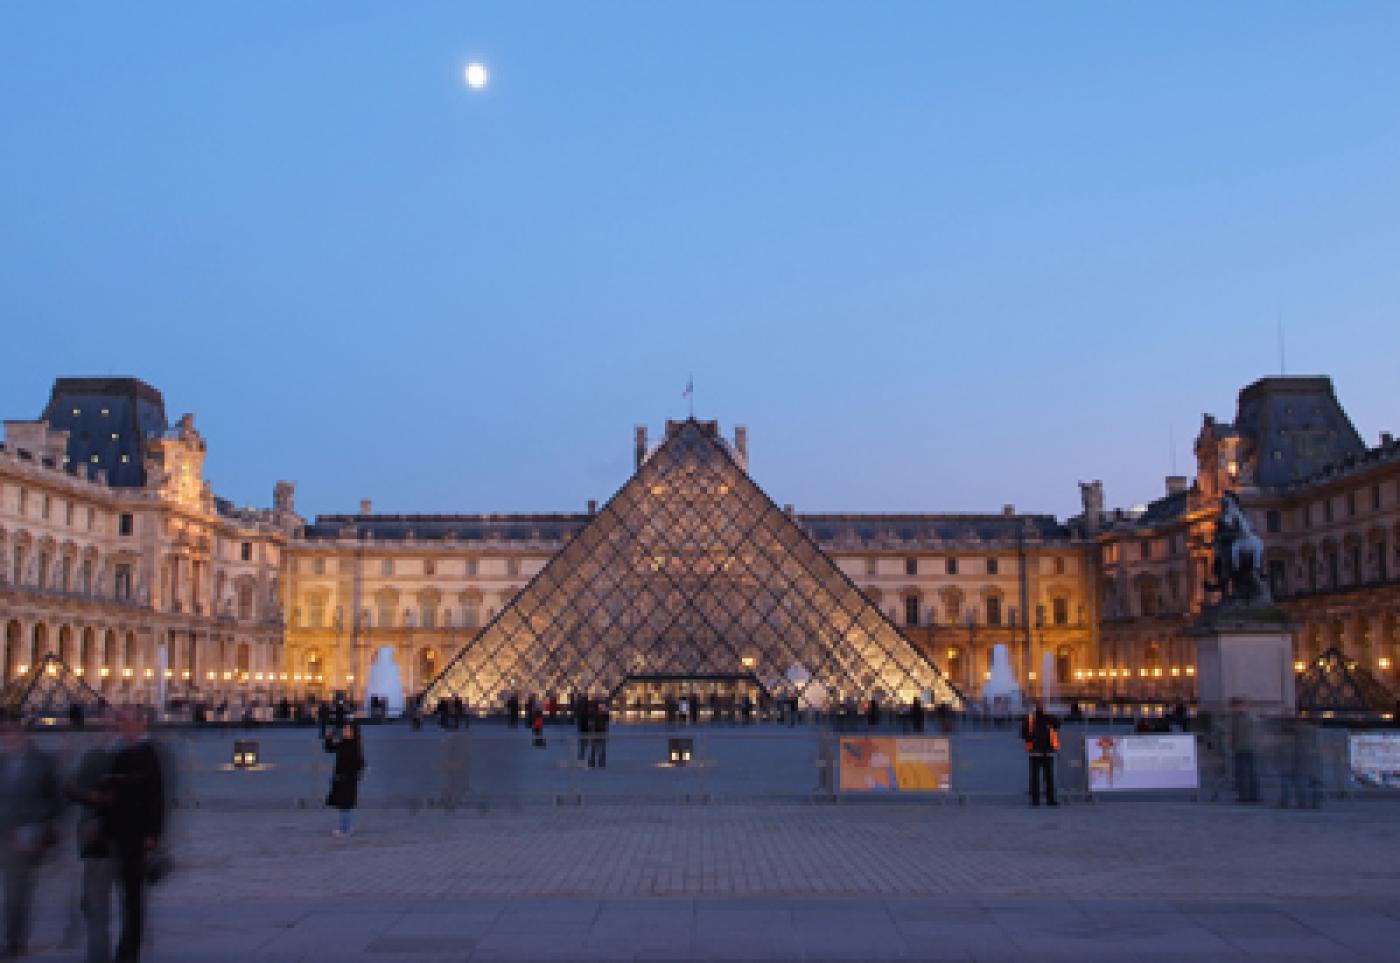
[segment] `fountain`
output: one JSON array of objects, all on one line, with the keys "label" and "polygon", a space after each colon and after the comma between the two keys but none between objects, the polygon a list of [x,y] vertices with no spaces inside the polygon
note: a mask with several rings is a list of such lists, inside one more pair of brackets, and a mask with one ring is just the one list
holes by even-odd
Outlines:
[{"label": "fountain", "polygon": [[394,649],[386,646],[379,649],[371,666],[366,691],[366,698],[379,697],[385,700],[386,712],[390,717],[401,715],[405,706],[405,695],[399,668],[394,660]]},{"label": "fountain", "polygon": [[1041,683],[1040,690],[1042,698],[1048,703],[1053,701],[1056,697],[1056,663],[1054,655],[1047,650],[1043,655],[1040,679]]},{"label": "fountain", "polygon": [[1002,702],[1009,704],[1019,701],[1021,694],[1021,690],[1015,679],[1010,666],[1007,644],[998,643],[993,646],[992,661],[988,678],[982,688],[982,697],[989,702]]}]

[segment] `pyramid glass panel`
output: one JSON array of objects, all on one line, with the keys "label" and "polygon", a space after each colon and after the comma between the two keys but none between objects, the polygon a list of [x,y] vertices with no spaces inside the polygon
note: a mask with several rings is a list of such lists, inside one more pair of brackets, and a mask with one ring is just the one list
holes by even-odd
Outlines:
[{"label": "pyramid glass panel", "polygon": [[771,696],[799,698],[814,705],[829,697],[912,699],[961,706],[961,696],[888,618],[870,605],[829,557],[758,488],[731,456],[714,423],[691,420],[668,424],[666,440],[575,538],[454,657],[423,693],[429,706],[442,697],[459,696],[474,706],[499,706],[510,695],[618,694],[630,677],[702,678],[749,675]]}]

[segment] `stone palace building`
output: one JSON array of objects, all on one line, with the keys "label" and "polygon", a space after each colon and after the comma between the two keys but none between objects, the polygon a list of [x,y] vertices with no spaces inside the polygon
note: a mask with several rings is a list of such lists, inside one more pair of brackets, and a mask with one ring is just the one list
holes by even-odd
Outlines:
[{"label": "stone palace building", "polygon": [[1202,606],[1214,517],[1223,491],[1236,491],[1266,546],[1266,569],[1277,601],[1294,618],[1299,664],[1336,645],[1393,690],[1400,643],[1400,448],[1388,434],[1369,446],[1354,429],[1326,377],[1273,377],[1245,387],[1232,422],[1206,416],[1196,441],[1196,478],[1168,477],[1163,496],[1135,508],[1108,510],[1100,482],[1081,483],[1083,512],[1068,519],[1004,509],[983,514],[807,514],[773,503],[747,474],[748,438],[743,426],[724,438],[713,421],[672,422],[654,443],[635,429],[635,473],[606,504],[566,514],[377,515],[367,499],[354,514],[299,516],[292,482],[275,483],[271,509],[241,509],[215,495],[203,473],[205,442],[189,414],[170,424],[159,390],[132,378],[60,378],[38,420],[7,421],[0,453],[0,623],[4,630],[4,679],[14,679],[52,651],[108,698],[153,701],[176,698],[239,702],[362,692],[374,652],[390,647],[409,691],[465,695],[477,709],[498,705],[510,690],[538,696],[708,684],[732,695],[782,692],[820,682],[826,698],[922,698],[955,703],[978,695],[1000,642],[1024,690],[1103,698],[1170,700],[1194,695],[1194,647],[1185,630]]}]

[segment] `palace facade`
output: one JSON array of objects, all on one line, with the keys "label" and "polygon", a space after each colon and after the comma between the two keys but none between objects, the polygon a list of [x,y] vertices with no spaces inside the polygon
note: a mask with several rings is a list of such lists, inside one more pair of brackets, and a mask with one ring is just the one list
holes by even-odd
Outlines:
[{"label": "palace facade", "polygon": [[[4,677],[11,680],[52,650],[109,698],[155,701],[174,697],[236,702],[362,692],[374,652],[390,647],[410,692],[449,676],[480,705],[533,681],[494,662],[488,686],[457,655],[542,619],[565,620],[581,603],[535,601],[543,589],[524,590],[573,544],[610,532],[632,531],[637,551],[618,550],[610,566],[650,564],[657,577],[678,565],[672,583],[685,598],[707,564],[683,545],[645,549],[637,521],[598,523],[668,444],[688,430],[723,454],[725,477],[747,486],[748,432],[740,426],[727,439],[709,422],[672,423],[654,445],[642,427],[633,434],[636,473],[605,506],[554,514],[385,515],[361,501],[358,512],[305,518],[296,513],[293,484],[277,481],[270,509],[240,509],[214,495],[203,475],[205,444],[189,414],[170,425],[158,390],[130,378],[63,378],[37,420],[7,422],[0,452],[0,622],[5,632]],[[1185,630],[1205,602],[1203,585],[1219,494],[1236,490],[1266,546],[1266,566],[1276,599],[1296,619],[1299,662],[1335,644],[1394,688],[1400,606],[1400,447],[1387,435],[1371,448],[1357,435],[1326,378],[1266,378],[1243,389],[1233,421],[1205,417],[1196,445],[1197,477],[1168,477],[1164,495],[1139,508],[1107,510],[1099,482],[1081,484],[1083,512],[1067,520],[1005,508],[985,514],[804,514],[787,505],[757,511],[773,541],[823,571],[806,589],[789,572],[793,598],[747,599],[746,622],[697,607],[672,650],[723,643],[734,674],[777,683],[799,662],[793,631],[824,637],[824,655],[847,695],[936,695],[944,680],[961,696],[976,697],[999,642],[1026,690],[1100,697],[1190,699],[1194,692],[1194,648]],[[785,620],[786,639],[755,649],[733,633],[763,635],[764,606],[823,613],[816,621]],[[714,558],[758,571],[762,555],[777,573],[785,560],[749,536]],[[557,688],[616,677],[580,664]],[[611,658],[643,661],[657,653],[618,647]],[[564,584],[562,561],[543,582]],[[841,603],[847,584],[861,597]]]}]

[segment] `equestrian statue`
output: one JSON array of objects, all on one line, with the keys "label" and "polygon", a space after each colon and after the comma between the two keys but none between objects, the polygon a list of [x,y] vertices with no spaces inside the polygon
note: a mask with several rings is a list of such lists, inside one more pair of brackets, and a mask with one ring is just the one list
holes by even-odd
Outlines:
[{"label": "equestrian statue", "polygon": [[1213,545],[1213,579],[1206,582],[1205,589],[1221,593],[1222,604],[1239,603],[1254,605],[1270,605],[1272,601],[1268,587],[1262,576],[1263,562],[1263,542],[1253,530],[1235,492],[1226,492],[1222,497]]}]

